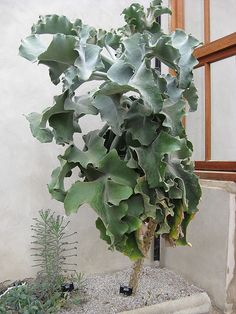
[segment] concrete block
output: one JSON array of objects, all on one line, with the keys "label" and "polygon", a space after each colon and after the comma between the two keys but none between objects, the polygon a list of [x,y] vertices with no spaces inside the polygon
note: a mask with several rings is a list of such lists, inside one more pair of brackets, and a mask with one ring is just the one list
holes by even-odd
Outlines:
[{"label": "concrete block", "polygon": [[200,293],[187,297],[181,298],[177,300],[172,300],[158,304],[153,305],[129,311],[122,312],[119,314],[209,314],[211,309],[211,303],[210,299],[206,293]]},{"label": "concrete block", "polygon": [[173,248],[167,247],[162,240],[161,259],[161,266],[170,268],[184,276],[187,279],[207,291],[209,295],[220,309],[226,313],[236,313],[235,309],[236,303],[236,295],[235,291],[236,287],[235,262],[236,261],[235,254],[235,225],[235,210],[236,212],[235,200],[236,184],[232,182],[223,182],[202,180],[203,197],[199,207],[199,212],[189,228],[188,238],[192,245],[192,248],[188,247],[179,247]]}]

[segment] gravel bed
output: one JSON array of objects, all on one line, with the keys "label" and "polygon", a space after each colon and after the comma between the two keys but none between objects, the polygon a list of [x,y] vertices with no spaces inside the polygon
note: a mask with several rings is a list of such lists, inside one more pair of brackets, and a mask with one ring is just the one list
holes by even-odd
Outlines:
[{"label": "gravel bed", "polygon": [[86,278],[81,293],[81,304],[74,306],[69,310],[59,312],[62,314],[111,314],[146,306],[171,300],[175,300],[179,298],[189,296],[196,293],[202,292],[202,290],[193,285],[190,284],[180,276],[169,270],[164,268],[159,268],[155,266],[145,266],[142,271],[138,292],[133,296],[126,297],[119,294],[119,289],[120,285],[127,285],[128,283],[131,268],[111,273],[91,275]]}]

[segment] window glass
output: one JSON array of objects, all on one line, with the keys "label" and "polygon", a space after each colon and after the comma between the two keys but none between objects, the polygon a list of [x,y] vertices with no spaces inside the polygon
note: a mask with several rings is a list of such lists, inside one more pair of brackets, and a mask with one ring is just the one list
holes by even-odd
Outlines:
[{"label": "window glass", "polygon": [[211,64],[211,83],[212,113],[212,160],[236,160],[236,88],[235,84],[236,80],[236,57],[231,57]]},{"label": "window glass", "polygon": [[198,90],[199,101],[198,104],[198,108],[196,112],[188,112],[186,119],[186,131],[189,139],[193,144],[194,148],[193,157],[194,160],[204,160],[205,156],[205,119],[205,110],[204,99],[205,95],[204,90],[204,67],[201,67],[194,70],[194,78],[195,84]]},{"label": "window glass", "polygon": [[229,0],[225,1],[219,0],[211,0],[210,3],[210,17],[211,37],[211,41],[215,40],[230,34],[236,31],[236,21],[235,17],[236,13],[236,8],[235,4],[236,4],[235,0]]},{"label": "window glass", "polygon": [[191,33],[192,35],[202,42],[204,41],[204,0],[186,0],[185,3],[185,29],[187,33]]},{"label": "window glass", "polygon": [[[170,19],[170,15],[168,14],[163,14],[161,17],[161,26],[163,30],[165,33],[169,33],[170,32],[169,27]],[[169,7],[168,0],[164,0],[162,3],[163,6],[168,7]]]}]

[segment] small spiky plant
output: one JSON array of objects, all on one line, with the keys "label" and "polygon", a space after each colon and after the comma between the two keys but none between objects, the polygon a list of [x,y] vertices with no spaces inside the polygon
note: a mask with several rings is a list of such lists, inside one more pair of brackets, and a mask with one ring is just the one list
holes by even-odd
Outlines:
[{"label": "small spiky plant", "polygon": [[69,221],[65,222],[64,216],[57,215],[49,210],[41,210],[39,213],[39,218],[34,218],[34,224],[31,228],[34,233],[32,237],[34,238],[32,250],[34,251],[33,255],[35,264],[34,267],[39,267],[40,269],[37,274],[37,279],[46,286],[47,293],[53,293],[59,290],[64,280],[65,272],[71,271],[68,266],[76,266],[76,264],[68,263],[67,258],[76,256],[77,245],[78,241],[70,242],[67,240],[77,232],[67,234],[66,231]]}]

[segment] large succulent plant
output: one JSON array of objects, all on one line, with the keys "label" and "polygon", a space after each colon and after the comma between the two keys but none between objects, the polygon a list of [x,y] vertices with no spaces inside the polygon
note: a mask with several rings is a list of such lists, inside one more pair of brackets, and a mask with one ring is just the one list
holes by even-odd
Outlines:
[{"label": "large succulent plant", "polygon": [[[32,34],[23,41],[20,47],[20,55],[31,61],[48,66],[51,82],[62,85],[62,94],[54,97],[53,105],[45,109],[41,114],[33,112],[27,116],[33,136],[43,143],[50,142],[54,139],[58,145],[67,145],[63,155],[58,156],[60,166],[54,170],[48,188],[53,198],[64,203],[66,214],[75,213],[83,203],[89,204],[98,215],[96,226],[100,230],[101,238],[107,242],[110,248],[114,248],[128,256],[133,260],[139,261],[147,254],[153,234],[162,235],[173,245],[187,245],[186,230],[189,223],[197,211],[197,206],[202,193],[190,159],[193,148],[187,137],[182,121],[186,111],[196,111],[198,98],[194,84],[192,71],[197,62],[192,52],[199,44],[198,40],[179,29],[169,34],[164,34],[157,20],[160,15],[171,12],[168,8],[162,7],[161,0],[153,0],[146,12],[140,4],[135,3],[123,11],[126,24],[117,30],[97,30],[85,24],[79,19],[72,23],[65,16],[51,15],[41,16],[39,20],[32,28]],[[86,115],[99,115],[105,126],[100,130],[95,130],[83,135],[84,148],[77,147],[73,141],[74,132],[82,132],[80,125],[80,118]],[[79,168],[80,176],[67,191],[64,186],[64,178],[70,176],[75,168]],[[162,74],[152,66],[155,58],[169,67],[175,75]],[[95,81],[97,88],[84,95],[80,95],[78,88],[87,81]],[[44,34],[52,34],[53,37],[49,45],[44,44]]]}]

